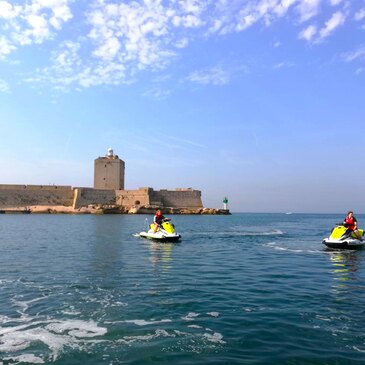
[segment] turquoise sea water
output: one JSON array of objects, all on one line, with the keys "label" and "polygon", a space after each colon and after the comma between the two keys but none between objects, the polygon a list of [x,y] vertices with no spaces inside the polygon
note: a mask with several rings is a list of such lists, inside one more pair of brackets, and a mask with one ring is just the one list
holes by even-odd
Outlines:
[{"label": "turquoise sea water", "polygon": [[[0,215],[0,365],[18,363],[89,364],[365,364],[365,251],[345,252],[328,251],[321,242],[336,222],[343,220],[341,215],[277,214],[234,214],[230,216],[172,216],[177,230],[184,237],[180,243],[170,244],[154,243],[132,236],[146,227],[146,216],[108,215],[6,215]],[[365,216],[358,215],[358,222],[365,224]]]}]

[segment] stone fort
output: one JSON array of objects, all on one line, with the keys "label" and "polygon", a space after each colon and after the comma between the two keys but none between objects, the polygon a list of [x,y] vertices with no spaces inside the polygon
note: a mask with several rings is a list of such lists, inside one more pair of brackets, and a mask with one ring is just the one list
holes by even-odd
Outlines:
[{"label": "stone fort", "polygon": [[111,206],[116,207],[127,212],[134,209],[134,212],[142,212],[157,208],[168,208],[173,211],[178,210],[195,211],[203,209],[201,195],[201,191],[190,188],[178,188],[174,190],[162,190],[156,191],[150,187],[142,187],[136,190],[125,190],[125,162],[115,155],[112,149],[109,149],[107,154],[94,160],[94,188],[51,185],[10,185],[0,184],[0,209],[6,209],[35,206],[58,206],[71,207],[74,209],[78,209],[97,205],[102,206]]}]

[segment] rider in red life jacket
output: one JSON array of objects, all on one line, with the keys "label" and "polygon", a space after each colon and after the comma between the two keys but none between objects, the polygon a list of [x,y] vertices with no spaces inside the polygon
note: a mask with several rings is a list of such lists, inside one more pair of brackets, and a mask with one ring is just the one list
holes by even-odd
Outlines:
[{"label": "rider in red life jacket", "polygon": [[357,220],[354,216],[352,211],[349,211],[346,216],[344,222],[344,226],[348,228],[348,230],[353,231],[359,240],[363,241],[363,238],[361,234],[358,230],[357,224]]},{"label": "rider in red life jacket", "polygon": [[154,228],[154,233],[156,233],[158,229],[159,225],[161,225],[164,221],[168,221],[172,220],[170,218],[166,218],[162,215],[162,211],[159,209],[158,209],[154,218],[154,223],[155,227]]}]

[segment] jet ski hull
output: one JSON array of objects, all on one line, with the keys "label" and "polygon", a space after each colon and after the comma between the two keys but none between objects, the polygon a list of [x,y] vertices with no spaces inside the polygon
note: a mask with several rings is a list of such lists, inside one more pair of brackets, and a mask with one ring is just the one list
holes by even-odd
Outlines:
[{"label": "jet ski hull", "polygon": [[175,232],[175,227],[168,219],[160,224],[157,231],[155,233],[155,225],[153,224],[150,225],[150,229],[146,232],[140,232],[139,235],[140,237],[155,241],[164,242],[175,242],[180,240],[181,236],[181,235]]},{"label": "jet ski hull", "polygon": [[357,239],[337,240],[332,240],[328,238],[324,239],[322,243],[326,245],[328,248],[335,249],[345,249],[352,250],[361,249],[365,247],[365,241],[357,240]]},{"label": "jet ski hull", "polygon": [[140,237],[151,240],[161,242],[176,242],[180,240],[181,236],[182,235],[176,234],[166,234],[159,232],[154,233],[152,232],[140,232],[139,235]]},{"label": "jet ski hull", "polygon": [[365,240],[360,239],[364,236],[364,229],[359,229],[355,232],[347,230],[349,229],[345,225],[341,224],[337,224],[332,230],[331,235],[323,240],[322,243],[328,247],[332,249],[344,249],[353,250],[363,248],[365,245]]}]

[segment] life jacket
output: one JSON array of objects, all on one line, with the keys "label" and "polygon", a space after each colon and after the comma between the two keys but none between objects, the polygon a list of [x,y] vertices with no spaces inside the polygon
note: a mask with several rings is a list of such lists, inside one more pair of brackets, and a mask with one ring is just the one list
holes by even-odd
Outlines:
[{"label": "life jacket", "polygon": [[354,230],[355,228],[355,221],[354,217],[350,218],[346,217],[345,222],[347,224],[347,228],[351,230]]},{"label": "life jacket", "polygon": [[158,215],[156,214],[154,218],[154,222],[158,224],[161,224],[165,217],[161,214],[162,215]]}]

